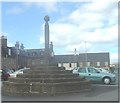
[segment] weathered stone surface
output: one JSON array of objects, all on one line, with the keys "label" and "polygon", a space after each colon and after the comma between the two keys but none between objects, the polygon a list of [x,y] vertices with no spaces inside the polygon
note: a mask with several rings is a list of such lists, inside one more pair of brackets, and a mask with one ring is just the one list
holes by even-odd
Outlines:
[{"label": "weathered stone surface", "polygon": [[84,80],[84,78],[77,77],[73,77],[71,78],[30,78],[32,79],[28,78],[23,78],[25,79],[17,78],[9,78],[10,83],[11,82],[22,83],[29,83],[35,81],[33,82],[47,83],[53,83],[66,82],[80,81]]},{"label": "weathered stone surface", "polygon": [[69,71],[67,71],[63,68],[59,68],[55,66],[50,66],[50,67],[47,71],[45,67],[39,68],[35,68],[35,67],[21,75],[19,75],[15,78],[9,78],[9,80],[4,82],[3,81],[3,86],[2,91],[4,95],[8,95],[23,96],[33,96],[37,95],[38,96],[51,95],[55,95],[69,93],[73,93],[82,91],[86,90],[90,90],[91,86],[91,85],[90,81],[85,80],[85,79],[78,76],[79,75],[74,75]]}]

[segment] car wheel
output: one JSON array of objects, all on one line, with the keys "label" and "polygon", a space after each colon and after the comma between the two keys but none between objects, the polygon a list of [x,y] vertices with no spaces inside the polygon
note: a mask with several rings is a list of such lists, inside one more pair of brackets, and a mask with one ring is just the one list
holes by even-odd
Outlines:
[{"label": "car wheel", "polygon": [[103,80],[103,83],[106,84],[110,84],[111,80],[109,77],[105,77]]}]

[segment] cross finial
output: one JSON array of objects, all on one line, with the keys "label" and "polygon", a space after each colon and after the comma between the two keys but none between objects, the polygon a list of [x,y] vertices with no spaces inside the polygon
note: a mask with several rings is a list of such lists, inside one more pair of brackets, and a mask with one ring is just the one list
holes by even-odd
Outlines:
[{"label": "cross finial", "polygon": [[47,23],[49,20],[49,16],[47,14],[44,18],[44,19]]}]

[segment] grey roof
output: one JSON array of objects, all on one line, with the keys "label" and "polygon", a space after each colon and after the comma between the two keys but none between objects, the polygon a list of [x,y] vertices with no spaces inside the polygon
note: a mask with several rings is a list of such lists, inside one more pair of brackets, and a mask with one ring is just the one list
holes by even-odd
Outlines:
[{"label": "grey roof", "polygon": [[89,53],[85,54],[87,53],[82,53],[78,55],[74,56],[76,55],[55,55],[54,58],[55,62],[58,63],[69,63],[82,62],[86,61],[86,55],[87,57],[87,61],[90,62],[94,61],[95,62],[102,62],[109,61],[110,57],[109,59],[109,53],[107,52],[105,53]]},{"label": "grey roof", "polygon": [[43,58],[45,49],[25,49],[26,53],[26,56],[31,57],[37,57],[38,58],[42,56]]},{"label": "grey roof", "polygon": [[74,56],[76,55],[55,55],[54,58],[55,62],[58,63],[69,63],[67,62],[71,63],[79,61],[78,60],[78,55]]},{"label": "grey roof", "polygon": [[40,52],[46,50],[44,49],[25,49],[26,52]]},{"label": "grey roof", "polygon": [[87,56],[87,61],[96,61],[97,62],[98,61],[103,62],[101,61],[105,62],[103,61],[109,61],[110,57],[109,59],[109,53],[107,52],[105,53],[89,53],[85,54],[87,53],[79,54],[79,61],[85,61],[85,56]]}]

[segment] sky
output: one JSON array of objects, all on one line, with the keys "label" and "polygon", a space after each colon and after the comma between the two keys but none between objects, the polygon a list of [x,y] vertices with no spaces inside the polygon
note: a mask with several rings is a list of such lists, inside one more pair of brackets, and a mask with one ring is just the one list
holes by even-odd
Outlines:
[{"label": "sky", "polygon": [[17,40],[18,41],[24,44],[26,50],[27,49],[35,49],[44,48],[44,25],[45,23],[44,18],[47,14],[50,18],[49,24],[50,32],[50,41],[52,41],[54,46],[54,50],[55,54],[74,54],[76,48],[77,55],[79,53],[90,53],[109,52],[110,54],[110,59],[111,63],[113,62],[117,62],[118,58],[118,4],[117,0],[104,0],[104,2],[101,0],[77,0],[73,2],[68,0],[52,0],[52,2],[48,2],[47,0],[39,0],[41,1],[34,0],[34,2],[31,0],[28,1],[26,0],[24,2],[21,0],[14,1],[10,0],[2,0],[1,5],[1,28],[0,35],[4,35],[7,36],[8,42],[8,46],[14,46]]}]

